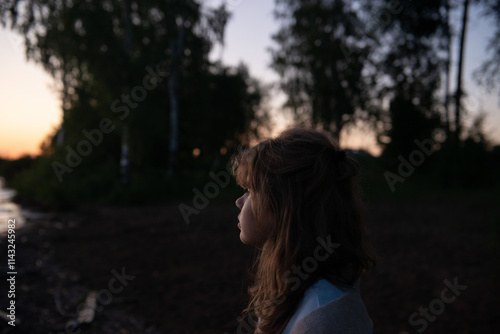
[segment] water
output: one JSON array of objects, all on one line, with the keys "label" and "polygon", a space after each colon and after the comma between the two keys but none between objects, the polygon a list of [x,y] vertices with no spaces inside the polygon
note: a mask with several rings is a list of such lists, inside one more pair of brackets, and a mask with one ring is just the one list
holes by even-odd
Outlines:
[{"label": "water", "polygon": [[25,219],[22,213],[20,206],[12,202],[12,198],[15,196],[16,192],[13,190],[5,187],[5,182],[4,178],[0,177],[0,234],[5,233],[8,229],[7,225],[9,220],[15,220],[15,225],[16,229],[24,225],[25,223]]}]

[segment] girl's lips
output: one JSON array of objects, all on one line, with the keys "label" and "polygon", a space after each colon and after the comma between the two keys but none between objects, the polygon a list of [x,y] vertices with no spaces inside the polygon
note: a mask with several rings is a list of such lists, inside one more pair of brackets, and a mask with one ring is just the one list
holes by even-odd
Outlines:
[{"label": "girl's lips", "polygon": [[238,222],[238,225],[237,225],[240,230],[241,228],[241,224],[242,223]]}]

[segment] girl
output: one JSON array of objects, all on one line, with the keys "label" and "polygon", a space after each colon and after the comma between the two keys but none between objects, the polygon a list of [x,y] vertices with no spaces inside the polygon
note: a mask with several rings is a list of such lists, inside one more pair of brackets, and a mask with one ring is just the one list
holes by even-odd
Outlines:
[{"label": "girl", "polygon": [[253,147],[241,152],[233,158],[233,172],[239,185],[248,191],[235,202],[241,211],[238,216],[241,242],[261,249],[254,263],[253,285],[249,288],[250,302],[244,313],[256,323],[255,333],[270,334],[329,333],[373,333],[373,326],[359,293],[359,279],[362,272],[368,270],[375,262],[368,249],[362,210],[363,206],[356,191],[355,177],[358,173],[359,164],[344,153],[330,135],[323,131],[303,129],[289,129],[274,139],[266,140]]}]

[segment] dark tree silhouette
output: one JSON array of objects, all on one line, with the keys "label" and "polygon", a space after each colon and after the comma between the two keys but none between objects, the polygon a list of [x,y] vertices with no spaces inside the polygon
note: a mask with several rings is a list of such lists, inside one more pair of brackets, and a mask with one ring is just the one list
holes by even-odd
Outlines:
[{"label": "dark tree silhouette", "polygon": [[463,94],[462,87],[462,81],[463,61],[465,45],[468,17],[469,4],[469,0],[464,0],[463,7],[463,11],[461,25],[460,43],[458,59],[457,80],[457,87],[455,97],[455,123],[454,140],[457,144],[460,140],[460,137],[462,128],[461,119],[461,99]]},{"label": "dark tree silhouette", "polygon": [[[441,77],[446,74],[447,67],[450,31],[447,18],[440,13],[448,11],[448,1],[437,1],[428,0],[422,1],[405,3],[400,12],[393,16],[393,22],[386,27],[381,33],[381,38],[387,42],[385,46],[387,52],[381,51],[383,73],[387,76],[387,85],[380,90],[380,99],[390,98],[391,102],[387,110],[383,109],[381,116],[384,120],[385,131],[381,131],[381,140],[388,154],[406,154],[414,148],[413,140],[418,139],[434,139],[435,132],[442,128],[441,121],[441,110],[442,103],[438,96],[441,85]],[[383,140],[387,136],[390,142]]]},{"label": "dark tree silhouette", "polygon": [[[142,188],[146,193],[149,183],[160,189],[167,174],[187,177],[195,169],[210,166],[210,162],[229,154],[248,133],[260,126],[262,86],[242,68],[232,69],[209,62],[208,55],[214,43],[223,43],[224,30],[230,15],[225,8],[205,8],[200,1],[187,0],[155,1],[114,0],[64,1],[8,0],[0,8],[0,22],[24,35],[28,58],[40,63],[60,82],[64,113],[59,136],[52,134],[52,150],[45,145],[45,151],[49,156],[40,169],[60,192],[69,196],[92,197],[99,191],[80,192],[81,187],[97,187],[105,199],[118,188],[120,164],[121,159],[123,173],[130,182],[129,189]],[[82,141],[89,141],[87,133],[94,133],[94,143],[83,155]],[[198,160],[194,161],[193,149],[203,147]],[[103,120],[109,120],[107,133],[100,130]],[[76,161],[70,167],[66,161],[72,158]],[[171,182],[180,182],[177,176]],[[92,130],[101,131],[101,136]]]},{"label": "dark tree silhouette", "polygon": [[365,106],[370,97],[369,75],[365,72],[370,64],[370,36],[363,30],[358,11],[352,3],[343,0],[327,1],[277,0],[275,16],[282,24],[281,29],[272,37],[278,46],[272,50],[272,66],[281,76],[281,87],[288,97],[285,107],[290,108],[298,119],[320,126],[333,132],[338,136],[344,125],[355,121],[360,112],[366,111]]},{"label": "dark tree silhouette", "polygon": [[483,5],[484,10],[483,14],[492,18],[496,24],[494,33],[489,42],[487,49],[488,53],[488,57],[475,73],[475,77],[476,81],[491,91],[496,88],[500,88],[500,0],[484,0],[479,2]]}]

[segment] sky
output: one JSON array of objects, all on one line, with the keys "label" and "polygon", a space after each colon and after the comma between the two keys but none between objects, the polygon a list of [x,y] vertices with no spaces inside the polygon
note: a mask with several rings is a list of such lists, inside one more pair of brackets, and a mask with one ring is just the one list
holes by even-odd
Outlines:
[{"label": "sky", "polygon": [[[50,75],[45,72],[41,66],[25,60],[24,49],[20,36],[0,27],[0,157],[16,158],[24,154],[38,154],[41,142],[59,125],[62,116],[59,95],[55,89],[55,84]],[[268,48],[273,46],[271,35],[278,30],[279,24],[274,20],[272,12],[275,2],[268,0],[230,0],[226,2],[233,14],[226,28],[225,49],[217,48],[211,52],[211,60],[221,59],[225,65],[236,65],[243,61],[248,67],[252,76],[266,83],[276,82],[279,78],[269,66],[271,60]],[[485,130],[496,143],[500,143],[500,107],[497,95],[489,94],[473,82],[472,73],[481,63],[485,56],[487,40],[492,34],[492,22],[481,17],[476,10],[471,10],[467,34],[464,74],[464,87],[468,94],[465,104],[472,110],[483,110],[487,115]],[[379,153],[373,135],[364,129],[359,129],[342,135],[341,146],[357,149],[363,148],[375,154]],[[274,114],[279,115],[278,109],[283,100],[283,96],[276,92],[271,103]],[[278,115],[276,119],[280,127],[286,126],[286,120]],[[221,0],[205,0],[210,5],[217,5]],[[476,113],[464,117],[469,123]]]},{"label": "sky", "polygon": [[25,154],[38,154],[40,144],[50,131],[60,123],[61,111],[57,92],[51,88],[55,84],[50,75],[46,74],[40,65],[25,61],[24,48],[19,38],[11,32],[1,29],[0,34],[0,157],[15,158]]}]

